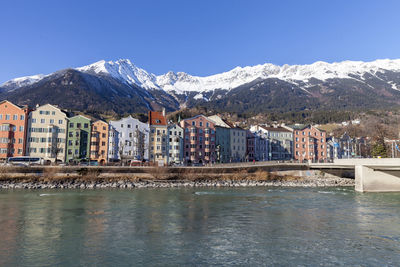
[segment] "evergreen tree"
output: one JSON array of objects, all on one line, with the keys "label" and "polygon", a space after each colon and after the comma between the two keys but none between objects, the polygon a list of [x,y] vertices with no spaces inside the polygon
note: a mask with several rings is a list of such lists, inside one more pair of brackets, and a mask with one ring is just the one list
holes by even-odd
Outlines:
[{"label": "evergreen tree", "polygon": [[374,144],[371,151],[371,156],[376,157],[380,156],[381,157],[387,157],[387,152],[388,152],[383,138],[379,138]]}]

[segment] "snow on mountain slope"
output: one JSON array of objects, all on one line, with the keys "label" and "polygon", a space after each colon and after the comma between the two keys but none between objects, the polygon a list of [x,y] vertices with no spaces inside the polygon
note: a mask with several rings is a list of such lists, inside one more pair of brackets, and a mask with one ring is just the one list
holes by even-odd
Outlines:
[{"label": "snow on mountain slope", "polygon": [[136,66],[126,59],[115,61],[100,61],[84,67],[76,69],[85,72],[108,74],[115,78],[131,84],[135,84],[147,89],[162,89],[166,91],[174,91],[181,93],[188,91],[204,92],[219,89],[224,89],[229,90],[258,79],[276,78],[290,82],[302,81],[307,83],[309,79],[314,78],[320,80],[324,80],[332,78],[348,78],[353,79],[353,75],[359,76],[362,80],[362,75],[366,73],[374,75],[381,70],[385,70],[400,71],[400,59],[394,60],[385,59],[370,62],[354,61],[346,61],[334,63],[328,63],[319,61],[308,65],[286,65],[280,66],[268,63],[263,65],[250,66],[246,67],[237,67],[227,72],[204,77],[193,76],[183,72],[179,72],[175,73],[171,71],[165,74],[157,76],[142,69]]},{"label": "snow on mountain slope", "polygon": [[[268,63],[261,65],[242,67],[237,67],[227,72],[204,77],[193,76],[183,72],[170,72],[158,76],[136,66],[127,59],[122,59],[115,61],[101,61],[82,67],[76,68],[76,70],[97,75],[109,75],[114,78],[123,82],[136,85],[146,89],[161,89],[168,92],[173,91],[180,93],[187,91],[205,92],[217,89],[224,89],[228,90],[253,81],[257,79],[277,78],[286,81],[297,84],[298,80],[307,83],[311,77],[323,81],[332,78],[347,78],[354,79],[355,76],[362,80],[364,74],[368,73],[376,77],[376,72],[387,70],[400,72],[400,59],[393,60],[387,59],[373,61],[369,62],[355,61],[348,61],[329,63],[319,61],[308,65],[286,65],[280,66]],[[19,87],[37,82],[45,76],[43,75],[35,75],[33,76],[23,77],[11,80],[1,85],[0,86],[9,90],[13,90]],[[397,87],[393,84],[393,88]]]},{"label": "snow on mountain slope", "polygon": [[387,70],[400,71],[400,60],[387,60],[377,60],[372,62],[350,61],[345,61],[337,63],[316,62],[309,65],[287,65],[279,66],[267,63],[267,64],[248,67],[237,67],[230,71],[206,77],[201,77],[193,76],[180,72],[176,73],[170,72],[163,75],[157,76],[157,84],[166,91],[170,91],[174,90],[178,92],[189,91],[208,91],[216,89],[231,89],[252,81],[258,78],[264,79],[271,78],[276,78],[290,82],[299,81],[308,82],[309,79],[314,78],[321,80],[333,78],[353,78],[348,75],[356,75],[361,76],[366,73],[374,75],[381,70]]},{"label": "snow on mountain slope", "polygon": [[37,75],[27,76],[13,79],[6,82],[0,85],[1,88],[5,88],[8,91],[12,91],[20,87],[30,85],[42,79],[46,75],[40,74]]},{"label": "snow on mountain slope", "polygon": [[111,61],[107,62],[103,60],[97,62],[80,68],[76,68],[76,70],[89,73],[96,74],[108,74],[117,79],[128,83],[129,84],[134,84],[146,89],[152,89],[159,88],[155,83],[156,77],[154,74],[150,74],[143,69],[137,67],[128,59],[121,59],[115,62]]}]

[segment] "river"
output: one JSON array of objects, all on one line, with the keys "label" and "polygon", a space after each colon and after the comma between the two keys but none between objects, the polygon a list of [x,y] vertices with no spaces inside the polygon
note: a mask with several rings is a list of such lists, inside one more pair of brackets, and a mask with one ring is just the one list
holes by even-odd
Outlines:
[{"label": "river", "polygon": [[348,265],[357,266],[395,266],[400,264],[400,193],[357,193],[351,188],[277,188],[260,187],[256,188],[219,188],[104,190],[0,190],[0,266],[154,266],[211,265],[269,266],[273,265],[294,266],[322,265],[327,266]]}]

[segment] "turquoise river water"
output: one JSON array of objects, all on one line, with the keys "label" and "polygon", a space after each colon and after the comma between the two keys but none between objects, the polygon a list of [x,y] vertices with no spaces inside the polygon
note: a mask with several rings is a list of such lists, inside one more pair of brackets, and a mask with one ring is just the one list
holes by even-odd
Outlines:
[{"label": "turquoise river water", "polygon": [[213,266],[229,265],[250,266],[341,266],[400,266],[400,193],[357,193],[351,188],[260,188],[219,188],[104,190],[0,190],[0,266]]}]

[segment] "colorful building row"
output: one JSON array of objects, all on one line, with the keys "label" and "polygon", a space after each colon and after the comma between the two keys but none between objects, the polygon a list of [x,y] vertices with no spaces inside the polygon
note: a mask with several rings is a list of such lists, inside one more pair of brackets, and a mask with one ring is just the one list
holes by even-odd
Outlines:
[{"label": "colorful building row", "polygon": [[75,115],[50,104],[38,106],[34,109],[16,105],[8,101],[1,101],[0,106],[0,157],[4,159],[9,157],[26,156],[40,157],[51,162],[64,162],[75,164],[84,161],[96,161],[100,164],[105,164],[111,162],[118,162],[127,163],[149,161],[160,165],[222,163],[252,161],[283,160],[310,161],[327,161],[328,147],[326,143],[326,133],[311,125],[275,125],[271,126],[263,125],[251,126],[249,130],[243,129],[216,115],[207,117],[203,115],[199,115],[172,123],[167,122],[165,111],[149,111],[148,118],[148,123],[144,123],[130,116],[117,120],[112,120],[107,123],[101,120],[95,121],[83,115]]}]

